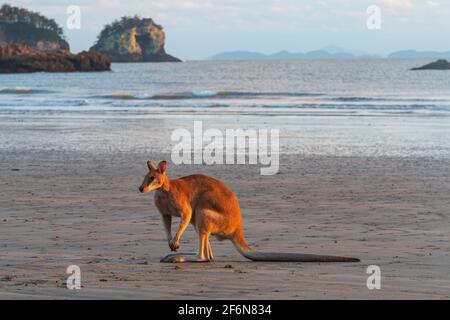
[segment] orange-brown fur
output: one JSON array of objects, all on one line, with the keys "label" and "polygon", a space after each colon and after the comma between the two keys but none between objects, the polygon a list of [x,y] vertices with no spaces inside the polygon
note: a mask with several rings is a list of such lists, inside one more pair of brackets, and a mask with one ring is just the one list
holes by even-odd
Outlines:
[{"label": "orange-brown fur", "polygon": [[[213,259],[209,238],[212,234],[220,240],[228,239],[239,242],[250,250],[244,239],[242,218],[239,203],[235,195],[224,183],[205,175],[193,175],[177,179],[171,180],[161,168],[161,164],[157,167],[149,161],[148,166],[150,171],[145,177],[139,191],[146,193],[156,189],[155,204],[165,221],[165,225],[170,248],[174,251],[178,249],[181,236],[189,223],[193,225],[200,237],[200,243],[199,260],[209,261]],[[169,227],[172,217],[181,217],[180,228],[172,239]]]}]

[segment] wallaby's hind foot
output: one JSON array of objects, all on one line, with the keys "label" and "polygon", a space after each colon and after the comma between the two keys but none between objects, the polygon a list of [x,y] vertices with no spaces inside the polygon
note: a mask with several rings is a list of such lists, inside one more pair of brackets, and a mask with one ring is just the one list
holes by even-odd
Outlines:
[{"label": "wallaby's hind foot", "polygon": [[179,253],[181,254],[170,254],[160,260],[160,262],[165,263],[181,263],[192,262],[190,263],[197,262],[195,263],[204,262],[208,262],[212,261],[207,259],[206,258],[202,259],[196,254],[192,254],[186,253],[188,254],[183,254]]}]

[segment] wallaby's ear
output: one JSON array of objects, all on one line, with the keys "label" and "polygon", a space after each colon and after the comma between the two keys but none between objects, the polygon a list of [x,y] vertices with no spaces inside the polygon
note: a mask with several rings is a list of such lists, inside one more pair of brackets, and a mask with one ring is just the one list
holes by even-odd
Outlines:
[{"label": "wallaby's ear", "polygon": [[164,174],[167,170],[167,161],[161,161],[158,165],[158,169],[160,173]]},{"label": "wallaby's ear", "polygon": [[157,170],[157,168],[155,164],[156,163],[151,162],[153,161],[148,161],[147,163],[148,169],[152,172]]}]

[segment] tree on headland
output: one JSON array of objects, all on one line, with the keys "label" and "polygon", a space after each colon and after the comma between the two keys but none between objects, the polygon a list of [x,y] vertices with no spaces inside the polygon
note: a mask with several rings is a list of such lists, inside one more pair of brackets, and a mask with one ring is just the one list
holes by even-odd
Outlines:
[{"label": "tree on headland", "polygon": [[115,20],[109,24],[105,25],[104,27],[97,37],[97,43],[101,39],[105,39],[111,35],[136,26],[147,24],[147,23],[152,24],[161,29],[163,27],[158,25],[150,18],[142,18],[137,15],[134,16],[124,16],[119,19]]},{"label": "tree on headland", "polygon": [[53,32],[60,37],[64,38],[63,29],[58,25],[54,19],[50,19],[36,12],[30,11],[23,8],[15,7],[8,4],[4,4],[0,9],[0,23],[6,24],[21,23],[29,24],[33,26],[38,29],[48,30]]}]

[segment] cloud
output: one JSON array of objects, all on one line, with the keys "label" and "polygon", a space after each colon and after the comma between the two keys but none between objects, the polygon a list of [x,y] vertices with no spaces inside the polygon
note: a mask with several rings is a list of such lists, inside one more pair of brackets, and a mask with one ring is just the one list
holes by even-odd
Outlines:
[{"label": "cloud", "polygon": [[402,8],[404,9],[411,8],[413,5],[411,1],[412,0],[382,0],[382,5],[387,7],[394,8]]},{"label": "cloud", "polygon": [[427,0],[426,3],[428,6],[433,7],[439,6],[439,1],[435,0]]},{"label": "cloud", "polygon": [[120,6],[120,0],[99,0],[97,1],[99,5],[99,6],[103,8],[108,9],[116,8]]}]

